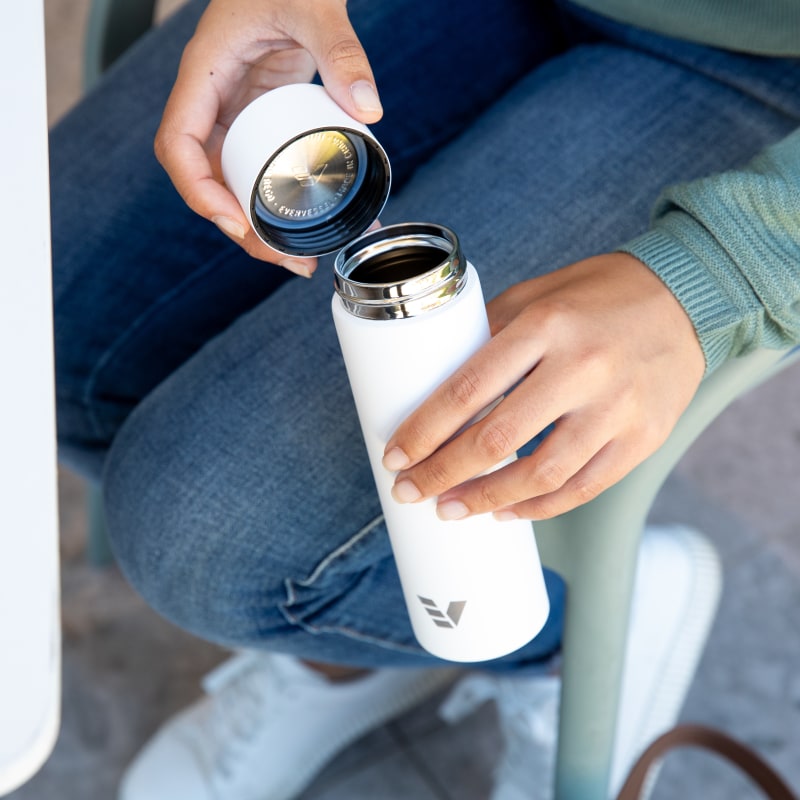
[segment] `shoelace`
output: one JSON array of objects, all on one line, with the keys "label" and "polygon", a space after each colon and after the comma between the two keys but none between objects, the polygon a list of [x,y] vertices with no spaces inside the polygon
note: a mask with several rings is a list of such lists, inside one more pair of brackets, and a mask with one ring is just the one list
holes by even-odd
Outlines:
[{"label": "shoelace", "polygon": [[189,734],[193,748],[200,757],[211,781],[229,780],[234,773],[237,760],[265,721],[264,707],[268,697],[270,703],[277,703],[284,694],[282,687],[285,682],[279,671],[273,669],[269,654],[255,652],[244,652],[234,656],[205,676],[202,682],[203,689],[209,696],[205,716]]},{"label": "shoelace", "polygon": [[507,791],[513,786],[522,796],[536,797],[535,791],[551,784],[557,739],[560,678],[555,675],[543,675],[531,678],[513,678],[495,677],[483,674],[472,674],[461,680],[446,698],[439,711],[442,718],[450,724],[456,723],[473,712],[486,701],[493,700],[496,704],[505,745],[502,759],[495,773],[495,786],[505,786]]}]

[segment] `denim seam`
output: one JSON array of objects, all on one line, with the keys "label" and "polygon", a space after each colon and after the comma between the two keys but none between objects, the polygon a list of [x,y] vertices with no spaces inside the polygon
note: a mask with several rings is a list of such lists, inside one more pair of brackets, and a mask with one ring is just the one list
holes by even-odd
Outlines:
[{"label": "denim seam", "polygon": [[290,608],[297,601],[296,586],[310,588],[333,562],[343,556],[384,521],[383,515],[378,515],[348,540],[331,552],[320,561],[306,578],[297,580],[290,578],[285,578],[284,583],[287,597],[285,602],[279,605],[279,609],[289,623],[302,629],[311,634],[330,633],[337,633],[359,641],[379,646],[385,649],[408,653],[418,654],[418,648],[402,645],[364,634],[356,630],[342,626],[314,626],[302,621],[299,617],[291,613]]},{"label": "denim seam", "polygon": [[236,246],[232,244],[227,246],[212,259],[185,278],[179,284],[163,294],[130,324],[116,339],[98,359],[87,380],[81,396],[81,401],[87,410],[89,422],[96,437],[101,438],[105,435],[99,418],[95,411],[92,399],[94,388],[102,371],[115,355],[133,335],[139,329],[159,310],[173,300],[202,277],[217,267],[223,259],[228,258]]}]

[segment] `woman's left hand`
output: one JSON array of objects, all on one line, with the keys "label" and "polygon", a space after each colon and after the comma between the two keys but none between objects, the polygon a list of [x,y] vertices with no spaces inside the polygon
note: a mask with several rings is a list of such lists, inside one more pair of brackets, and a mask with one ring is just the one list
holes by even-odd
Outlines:
[{"label": "woman's left hand", "polygon": [[[704,373],[704,356],[688,316],[661,280],[637,259],[622,252],[597,256],[512,287],[487,305],[493,338],[448,379],[401,424],[386,446],[384,467],[399,472],[392,492],[399,502],[413,502],[438,495],[437,514],[446,520],[491,511],[499,518],[547,519],[589,501],[629,472],[663,443],[696,391]],[[533,453],[488,474],[484,474],[550,425],[554,427]],[[466,424],[502,395],[502,401],[484,418],[454,436]]]},{"label": "woman's left hand", "polygon": [[214,223],[254,258],[275,263],[308,278],[316,267],[317,259],[286,257],[266,246],[255,233],[233,194],[224,184],[220,163],[222,143],[231,123],[247,104],[269,90],[289,84],[309,82],[317,71],[332,98],[347,112],[363,123],[372,124],[383,114],[368,59],[347,16],[345,0],[210,0],[182,57],[177,77],[154,142],[156,155],[189,208]]}]

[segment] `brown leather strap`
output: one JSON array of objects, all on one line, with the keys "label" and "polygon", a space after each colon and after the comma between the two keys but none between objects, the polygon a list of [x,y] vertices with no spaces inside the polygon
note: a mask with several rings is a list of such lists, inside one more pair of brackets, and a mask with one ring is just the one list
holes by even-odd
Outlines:
[{"label": "brown leather strap", "polygon": [[657,738],[642,754],[631,770],[616,800],[639,800],[648,772],[653,765],[671,750],[679,747],[688,746],[700,747],[714,752],[731,762],[754,781],[770,800],[798,800],[798,797],[777,773],[753,750],[719,730],[701,725],[686,724],[677,726]]}]

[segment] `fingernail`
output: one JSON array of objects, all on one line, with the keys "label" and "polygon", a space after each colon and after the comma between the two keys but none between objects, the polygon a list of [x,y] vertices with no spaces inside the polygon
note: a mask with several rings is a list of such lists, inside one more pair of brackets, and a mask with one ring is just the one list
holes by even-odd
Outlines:
[{"label": "fingernail", "polygon": [[212,222],[224,233],[234,238],[241,240],[245,238],[246,232],[242,225],[229,217],[219,215],[212,218]]},{"label": "fingernail", "polygon": [[365,112],[379,112],[383,110],[375,88],[367,81],[358,81],[350,87],[351,96],[358,110]]},{"label": "fingernail", "polygon": [[495,520],[502,522],[515,520],[519,518],[518,514],[511,510],[507,509],[503,510],[499,510],[492,513]]},{"label": "fingernail", "polygon": [[395,483],[392,489],[392,495],[395,500],[400,503],[412,503],[422,498],[421,493],[414,483],[409,480],[405,479]]},{"label": "fingernail", "polygon": [[469,514],[469,509],[461,502],[457,500],[450,500],[442,503],[437,506],[436,512],[438,517],[443,520],[458,520],[463,518]]},{"label": "fingernail", "polygon": [[285,259],[279,263],[279,265],[302,277],[311,278],[312,272],[307,262],[299,259]]},{"label": "fingernail", "polygon": [[394,447],[385,454],[382,462],[384,467],[390,471],[399,471],[405,468],[409,463],[409,459],[405,452],[400,447]]}]

